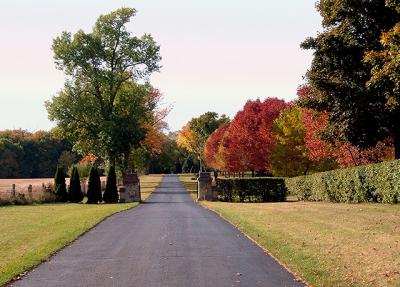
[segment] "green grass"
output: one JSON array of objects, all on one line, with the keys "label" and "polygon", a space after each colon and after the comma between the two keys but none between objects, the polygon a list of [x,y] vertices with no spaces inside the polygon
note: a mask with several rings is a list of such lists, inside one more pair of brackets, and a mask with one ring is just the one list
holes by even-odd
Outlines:
[{"label": "green grass", "polygon": [[[256,241],[282,263],[312,286],[400,286],[400,205],[368,204],[341,204],[306,202],[262,203],[252,203],[248,204],[215,202],[201,202],[202,205],[215,211],[228,220]],[[192,193],[196,183],[187,176],[180,176],[186,186]]]},{"label": "green grass", "polygon": [[162,180],[163,176],[161,175],[145,175],[147,176],[142,176],[140,177],[141,193],[142,200],[146,200],[160,183]]},{"label": "green grass", "polygon": [[[105,218],[113,214],[136,206],[139,203],[128,203],[126,204],[102,204],[98,205],[76,204],[45,204],[26,206],[10,206],[0,207],[0,285],[7,283],[16,276],[45,260],[52,254],[63,247],[67,245],[86,231],[94,226]],[[146,176],[141,177],[142,199],[146,199],[158,185],[162,178],[161,176]]]},{"label": "green grass", "polygon": [[179,176],[180,180],[185,187],[188,192],[190,193],[191,197],[195,200],[197,200],[197,182],[198,181],[194,180],[194,175],[190,174],[180,174]]}]

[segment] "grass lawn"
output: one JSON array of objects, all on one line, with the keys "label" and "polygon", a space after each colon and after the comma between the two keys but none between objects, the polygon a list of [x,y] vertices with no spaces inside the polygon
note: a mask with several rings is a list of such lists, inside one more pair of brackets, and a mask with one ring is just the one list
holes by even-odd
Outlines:
[{"label": "grass lawn", "polygon": [[197,200],[197,182],[198,181],[194,180],[194,175],[192,174],[180,174],[179,177],[182,183],[185,187],[188,192],[190,193],[191,197],[195,200]]},{"label": "grass lawn", "polygon": [[[366,204],[340,204],[305,202],[265,203],[247,203],[201,202],[202,205],[217,212],[252,238],[292,271],[297,274],[312,286],[400,286],[400,205]],[[193,193],[196,189],[196,182],[186,176],[180,176],[188,190]]]},{"label": "grass lawn", "polygon": [[[10,206],[0,207],[0,285],[4,284],[19,274],[45,260],[53,253],[66,245],[108,216],[120,211],[136,206],[138,203],[129,203],[125,204],[104,204],[98,205],[76,204],[45,204],[26,206]],[[142,198],[145,200],[158,185],[163,176],[141,176]]]},{"label": "grass lawn", "polygon": [[140,177],[141,193],[142,200],[146,200],[160,183],[163,177],[162,175],[145,175],[147,176],[142,176]]}]

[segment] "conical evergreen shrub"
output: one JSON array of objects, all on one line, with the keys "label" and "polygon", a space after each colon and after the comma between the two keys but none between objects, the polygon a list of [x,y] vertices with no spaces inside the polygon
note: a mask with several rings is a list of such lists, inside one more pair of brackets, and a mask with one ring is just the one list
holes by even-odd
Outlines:
[{"label": "conical evergreen shrub", "polygon": [[103,195],[103,198],[104,202],[109,203],[117,203],[119,198],[119,194],[118,194],[116,178],[115,167],[111,165],[108,173],[105,191]]},{"label": "conical evergreen shrub", "polygon": [[80,177],[77,169],[74,165],[72,172],[70,180],[69,192],[68,193],[69,201],[75,203],[81,202],[83,200],[84,196],[81,190],[80,179]]},{"label": "conical evergreen shrub", "polygon": [[93,166],[92,166],[90,170],[89,176],[88,187],[87,195],[88,199],[87,203],[90,204],[96,204],[102,201],[101,184],[100,177],[98,173],[97,167]]},{"label": "conical evergreen shrub", "polygon": [[55,182],[55,186],[56,200],[59,202],[67,202],[68,198],[68,194],[67,192],[65,178],[64,169],[61,167],[57,167],[54,180]]}]

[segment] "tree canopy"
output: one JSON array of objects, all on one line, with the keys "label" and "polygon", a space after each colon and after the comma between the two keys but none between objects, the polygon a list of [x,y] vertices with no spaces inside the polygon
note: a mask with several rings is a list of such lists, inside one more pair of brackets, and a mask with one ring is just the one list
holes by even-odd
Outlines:
[{"label": "tree canopy", "polygon": [[113,166],[116,160],[129,156],[131,149],[138,146],[147,133],[146,124],[151,124],[154,119],[153,113],[158,102],[158,93],[149,83],[139,84],[140,80],[145,82],[150,74],[159,70],[159,47],[150,35],[146,34],[140,37],[134,36],[126,29],[126,25],[136,13],[136,9],[128,8],[122,8],[108,14],[100,16],[96,22],[92,32],[86,33],[81,30],[72,36],[70,32],[64,32],[53,40],[53,49],[56,66],[66,74],[67,78],[64,88],[50,101],[45,103],[51,120],[56,121],[62,134],[73,142],[76,149],[84,154],[91,152],[98,156],[109,159]]},{"label": "tree canopy", "polygon": [[202,164],[204,161],[204,151],[207,139],[214,131],[222,125],[229,122],[229,118],[224,115],[219,116],[218,113],[212,112],[208,112],[203,114],[196,118],[192,118],[178,133],[177,138],[177,142],[178,146],[185,149],[193,156],[195,160],[199,160],[200,164],[200,169],[203,168]]},{"label": "tree canopy", "polygon": [[371,78],[371,64],[363,60],[365,55],[368,51],[381,51],[382,47],[379,40],[382,33],[392,28],[400,19],[399,15],[393,7],[386,5],[385,0],[371,1],[367,0],[353,1],[331,0],[322,0],[317,3],[317,8],[322,17],[324,30],[314,38],[309,38],[303,42],[302,48],[314,50],[314,57],[311,67],[307,73],[306,77],[312,90],[313,97],[304,102],[308,108],[313,108],[323,112],[328,112],[329,119],[326,134],[330,135],[331,139],[340,139],[358,147],[364,149],[375,146],[379,142],[393,135],[397,140],[400,135],[392,128],[396,118],[387,108],[387,100],[382,89],[367,84]]}]

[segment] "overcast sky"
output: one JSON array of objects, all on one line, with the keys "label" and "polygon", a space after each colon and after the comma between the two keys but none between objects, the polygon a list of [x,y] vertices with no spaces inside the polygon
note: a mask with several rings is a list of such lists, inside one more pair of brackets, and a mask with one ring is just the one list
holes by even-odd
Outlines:
[{"label": "overcast sky", "polygon": [[135,7],[139,12],[127,28],[137,35],[149,32],[161,46],[162,70],[151,77],[152,84],[161,90],[166,101],[174,107],[167,119],[171,130],[177,130],[190,119],[208,111],[215,111],[233,117],[248,99],[276,97],[288,100],[295,98],[296,90],[311,62],[312,54],[299,48],[299,44],[308,36],[314,36],[320,29],[321,19],[315,9],[315,0],[130,0],[61,0],[13,0],[0,2],[0,129],[26,129],[32,131],[43,129],[47,130],[55,126],[47,118],[44,102],[57,93],[63,86],[64,78],[63,73],[55,69],[51,49],[52,39],[63,31],[75,32],[80,28],[90,31],[97,17],[121,7]]}]

